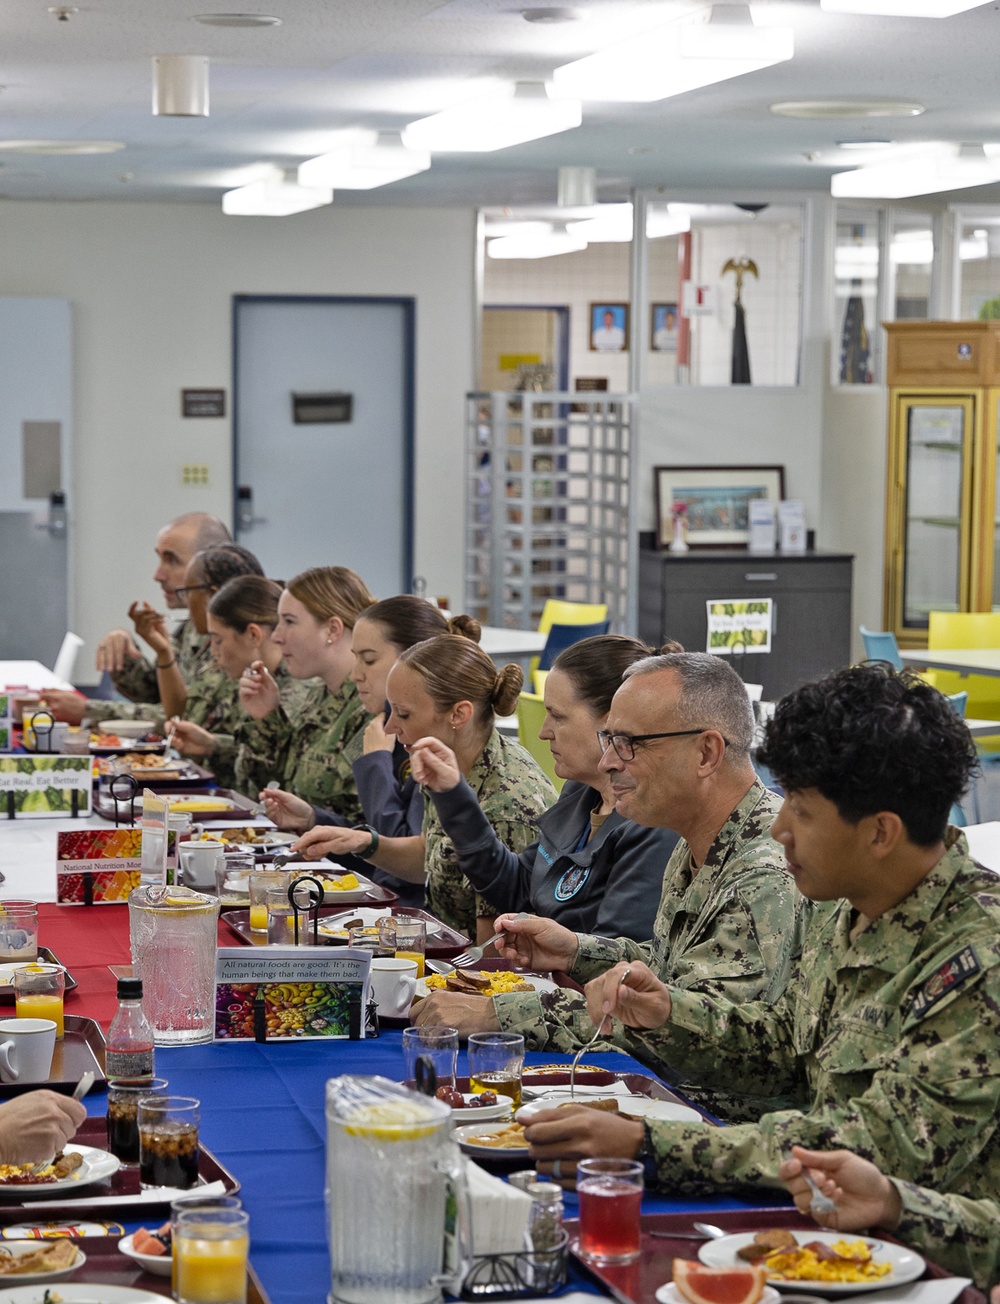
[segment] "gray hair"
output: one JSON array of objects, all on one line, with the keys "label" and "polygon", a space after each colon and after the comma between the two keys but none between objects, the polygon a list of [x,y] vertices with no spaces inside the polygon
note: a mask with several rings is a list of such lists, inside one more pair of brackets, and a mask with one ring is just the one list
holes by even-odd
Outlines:
[{"label": "gray hair", "polygon": [[233,542],[232,536],[227,526],[218,518],[210,514],[201,511],[182,514],[171,522],[171,526],[184,526],[193,527],[195,550],[200,551],[211,546]]},{"label": "gray hair", "polygon": [[681,689],[678,707],[680,722],[693,728],[710,728],[718,730],[726,739],[731,752],[746,756],[752,745],[754,730],[753,710],[743,681],[723,659],[711,654],[696,652],[683,652],[646,657],[625,669],[623,680],[636,676],[669,670],[675,672],[680,679]]}]

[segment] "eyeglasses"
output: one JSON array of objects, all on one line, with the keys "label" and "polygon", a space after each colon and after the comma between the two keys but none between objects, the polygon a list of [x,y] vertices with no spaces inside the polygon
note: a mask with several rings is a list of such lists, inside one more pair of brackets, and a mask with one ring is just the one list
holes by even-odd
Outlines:
[{"label": "eyeglasses", "polygon": [[215,586],[205,583],[179,587],[174,590],[175,596],[182,599],[187,597],[190,593],[195,591],[212,589]]},{"label": "eyeglasses", "polygon": [[[597,737],[603,754],[610,745],[622,761],[632,761],[635,756],[635,744],[662,739],[685,736],[693,736],[706,732],[705,728],[643,735],[614,734],[601,730],[597,731]],[[723,740],[728,744],[728,740]]]}]

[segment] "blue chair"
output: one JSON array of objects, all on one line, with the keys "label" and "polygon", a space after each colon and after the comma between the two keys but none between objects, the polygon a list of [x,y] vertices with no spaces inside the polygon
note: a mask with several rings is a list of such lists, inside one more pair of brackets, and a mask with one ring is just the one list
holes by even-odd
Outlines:
[{"label": "blue chair", "polygon": [[539,660],[538,670],[548,671],[559,653],[576,643],[590,637],[607,634],[609,629],[610,621],[605,620],[589,624],[552,624],[548,631],[546,643]]},{"label": "blue chair", "polygon": [[891,632],[872,631],[861,625],[860,631],[864,645],[867,659],[889,662],[895,670],[900,671],[904,668],[895,635]]}]

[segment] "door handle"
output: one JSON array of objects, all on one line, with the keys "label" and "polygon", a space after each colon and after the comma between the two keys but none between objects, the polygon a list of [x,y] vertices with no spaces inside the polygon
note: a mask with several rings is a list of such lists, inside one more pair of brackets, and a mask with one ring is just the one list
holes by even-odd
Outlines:
[{"label": "door handle", "polygon": [[253,508],[253,491],[250,485],[240,485],[237,489],[236,518],[237,530],[248,530],[256,524],[266,523],[267,518],[255,516]]},{"label": "door handle", "polygon": [[778,578],[778,574],[774,572],[748,572],[744,574],[744,579],[749,582],[775,582]]}]

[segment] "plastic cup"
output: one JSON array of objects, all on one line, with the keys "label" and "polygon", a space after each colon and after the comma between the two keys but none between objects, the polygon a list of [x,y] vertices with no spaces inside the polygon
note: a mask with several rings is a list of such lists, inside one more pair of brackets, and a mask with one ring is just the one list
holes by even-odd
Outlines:
[{"label": "plastic cup", "polygon": [[51,964],[36,964],[24,966],[14,971],[15,1013],[17,1018],[32,1018],[51,1019],[56,1025],[56,1040],[64,1038],[64,1010],[65,970],[62,966]]},{"label": "plastic cup", "polygon": [[638,1259],[640,1252],[640,1217],[643,1188],[643,1165],[635,1161],[619,1159],[586,1159],[577,1164],[577,1193],[579,1201],[579,1251],[581,1256],[599,1264],[625,1263]]},{"label": "plastic cup", "polygon": [[249,1250],[249,1215],[242,1209],[204,1206],[179,1210],[173,1223],[173,1252],[175,1267],[175,1298],[182,1304],[246,1304],[247,1266]]}]

